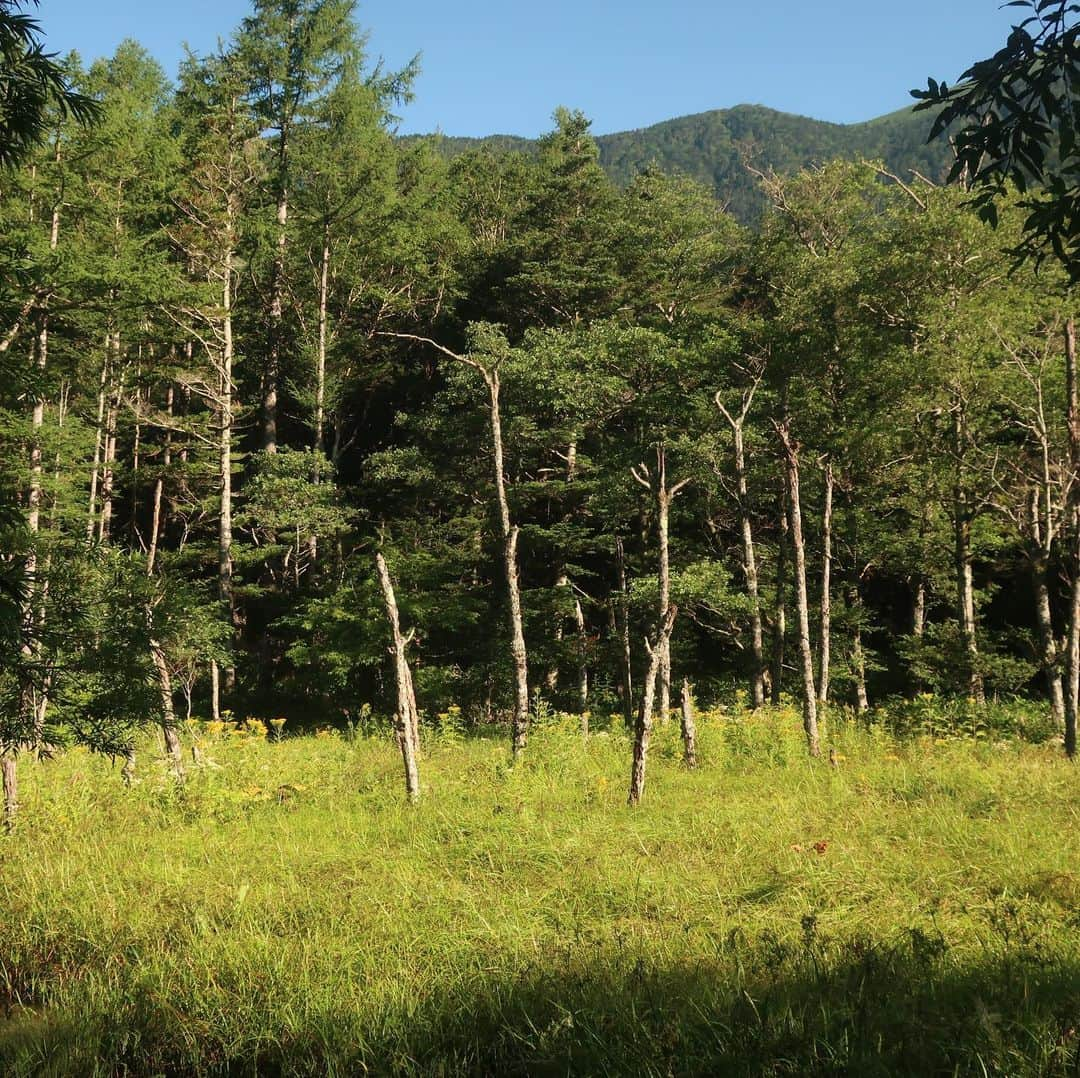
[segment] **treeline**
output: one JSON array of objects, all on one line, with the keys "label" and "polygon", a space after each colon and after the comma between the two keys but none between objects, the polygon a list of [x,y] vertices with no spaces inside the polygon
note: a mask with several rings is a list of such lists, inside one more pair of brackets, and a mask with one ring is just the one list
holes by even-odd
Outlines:
[{"label": "treeline", "polygon": [[820,708],[843,705],[863,711],[892,694],[1045,694],[1074,751],[1080,626],[1080,442],[1071,293],[1053,266],[1016,268],[1007,250],[1022,226],[1008,207],[992,233],[967,209],[965,192],[865,163],[834,163],[793,176],[756,174],[770,207],[760,231],[745,231],[695,182],[648,168],[621,189],[605,175],[585,118],[563,110],[534,155],[472,151],[448,161],[429,143],[394,139],[394,108],[408,97],[413,74],[369,63],[350,0],[261,0],[224,48],[184,62],[176,86],[136,43],[84,71],[72,57],[67,76],[100,107],[93,124],[56,116],[46,143],[1,181],[0,461],[5,500],[3,583],[10,600],[0,736],[11,803],[16,752],[74,738],[123,757],[140,725],[161,722],[178,771],[183,765],[174,726],[186,716],[257,715],[326,722],[396,712],[403,745],[424,718],[459,707],[469,721],[511,720],[518,751],[537,707],[623,714],[646,732],[652,698],[665,715],[685,678],[702,699],[799,697],[813,752]]}]

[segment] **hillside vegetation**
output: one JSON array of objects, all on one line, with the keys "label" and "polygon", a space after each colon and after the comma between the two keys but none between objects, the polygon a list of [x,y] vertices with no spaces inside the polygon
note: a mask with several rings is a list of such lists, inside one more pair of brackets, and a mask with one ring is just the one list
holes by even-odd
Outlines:
[{"label": "hillside vegetation", "polygon": [[[912,169],[937,182],[943,179],[953,157],[947,140],[926,142],[933,116],[904,109],[863,123],[840,125],[750,104],[681,117],[644,128],[596,136],[602,167],[622,187],[652,163],[669,172],[680,172],[713,189],[720,200],[741,223],[754,223],[765,209],[767,199],[745,164],[748,160],[756,169],[787,174],[837,159],[883,161],[891,171],[908,178]],[[439,136],[439,146],[451,156],[483,146],[497,152],[536,152],[536,142],[515,136],[495,135],[480,139]]]}]

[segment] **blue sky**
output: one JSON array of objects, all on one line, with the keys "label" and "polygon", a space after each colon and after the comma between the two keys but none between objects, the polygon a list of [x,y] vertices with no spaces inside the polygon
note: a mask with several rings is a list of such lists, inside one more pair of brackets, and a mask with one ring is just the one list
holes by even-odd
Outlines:
[{"label": "blue sky", "polygon": [[[924,84],[927,75],[951,80],[971,61],[998,49],[1018,11],[1000,11],[997,0],[781,0],[753,3],[739,0],[368,0],[359,5],[359,22],[370,33],[370,51],[395,67],[422,53],[416,101],[404,110],[402,131],[476,135],[499,132],[533,136],[549,128],[551,111],[560,103],[585,111],[598,134],[643,126],[676,116],[750,102],[837,122],[861,121],[906,105],[911,87]],[[137,39],[174,75],[184,40],[197,51],[211,50],[219,36],[227,38],[249,9],[249,0],[41,0],[38,15],[52,51],[78,50],[85,60],[110,53],[125,36]]]}]

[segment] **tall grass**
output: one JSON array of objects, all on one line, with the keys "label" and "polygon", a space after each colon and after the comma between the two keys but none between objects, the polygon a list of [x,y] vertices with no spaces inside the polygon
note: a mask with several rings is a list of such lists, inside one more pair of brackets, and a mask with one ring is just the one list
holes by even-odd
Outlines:
[{"label": "tall grass", "polygon": [[699,723],[699,769],[683,769],[676,723],[658,728],[642,808],[625,807],[631,746],[617,723],[583,740],[577,719],[554,719],[534,731],[524,761],[511,768],[505,740],[466,735],[452,726],[426,736],[420,805],[405,805],[397,749],[386,737],[213,735],[200,728],[203,761],[179,790],[146,746],[136,787],[125,790],[111,762],[75,750],[52,762],[20,765],[25,801],[18,830],[0,843],[0,1073],[22,1074],[918,1074],[1075,1074],[1080,1063],[1080,795],[1075,772],[1054,746],[981,738],[892,737],[885,729],[838,722],[825,733],[840,766],[806,758],[797,714],[782,708],[761,717],[705,715]]}]

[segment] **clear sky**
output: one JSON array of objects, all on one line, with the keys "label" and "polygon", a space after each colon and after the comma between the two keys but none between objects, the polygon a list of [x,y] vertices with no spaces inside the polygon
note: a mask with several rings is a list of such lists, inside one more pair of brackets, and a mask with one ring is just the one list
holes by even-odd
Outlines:
[{"label": "clear sky", "polygon": [[[358,21],[370,33],[370,51],[396,68],[420,52],[422,65],[416,100],[403,111],[402,131],[470,135],[509,133],[533,136],[550,128],[551,111],[560,104],[584,110],[598,134],[646,126],[672,117],[751,102],[835,122],[859,122],[906,105],[910,88],[925,85],[926,75],[951,80],[972,61],[996,51],[1021,9],[1001,10],[995,0],[600,0],[361,0]],[[174,75],[185,40],[197,52],[210,50],[220,36],[227,38],[250,8],[249,0],[41,0],[38,12],[51,51],[77,49],[86,61],[110,53],[125,36],[138,40]]]}]

